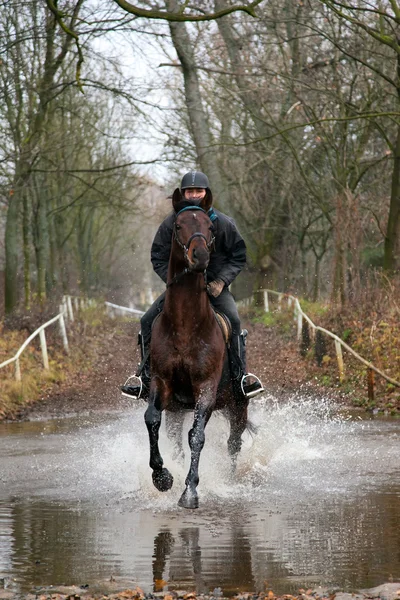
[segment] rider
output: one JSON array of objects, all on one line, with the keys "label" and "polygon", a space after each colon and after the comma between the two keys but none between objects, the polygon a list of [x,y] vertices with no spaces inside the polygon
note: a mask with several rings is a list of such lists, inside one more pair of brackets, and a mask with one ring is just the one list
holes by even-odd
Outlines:
[{"label": "rider", "polygon": [[[206,272],[207,288],[211,303],[215,309],[228,317],[232,327],[232,337],[230,347],[230,356],[234,379],[241,383],[241,388],[246,397],[250,397],[264,390],[257,377],[246,373],[245,338],[241,332],[240,320],[234,298],[228,287],[244,267],[246,260],[246,247],[233,219],[211,207],[208,214],[214,226],[215,250],[211,255],[209,265]],[[142,386],[124,385],[121,389],[125,395],[146,397],[149,391],[150,377],[149,353],[152,323],[163,307],[165,296],[164,291],[141,318],[141,340],[142,362],[139,371]],[[161,224],[154,238],[151,250],[151,260],[155,271],[166,284],[172,240],[175,212],[171,212]],[[182,206],[201,206],[206,197],[212,199],[208,178],[204,173],[197,171],[190,171],[183,176],[180,188],[182,199]]]}]

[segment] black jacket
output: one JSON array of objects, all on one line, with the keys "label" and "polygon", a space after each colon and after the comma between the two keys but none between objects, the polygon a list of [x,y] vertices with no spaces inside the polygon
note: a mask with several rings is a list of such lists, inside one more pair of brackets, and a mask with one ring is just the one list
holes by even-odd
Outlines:
[{"label": "black jacket", "polygon": [[[246,248],[245,243],[239,232],[233,219],[222,213],[214,209],[214,212],[217,218],[213,221],[215,240],[215,249],[211,254],[210,261],[207,271],[207,280],[212,281],[216,279],[221,279],[228,287],[243,268],[246,262]],[[151,260],[155,271],[165,283],[167,280],[168,265],[171,251],[173,228],[176,216],[174,212],[167,216],[160,226],[154,238],[151,250]]]}]

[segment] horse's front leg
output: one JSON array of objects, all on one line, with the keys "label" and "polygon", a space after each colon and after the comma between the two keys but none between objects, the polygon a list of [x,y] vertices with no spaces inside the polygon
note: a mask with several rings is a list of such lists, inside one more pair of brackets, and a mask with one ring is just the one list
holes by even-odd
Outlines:
[{"label": "horse's front leg", "polygon": [[168,388],[160,379],[154,378],[151,383],[150,398],[148,407],[145,413],[145,422],[149,433],[150,451],[150,466],[153,471],[152,476],[154,486],[160,491],[167,491],[173,486],[173,478],[171,474],[167,469],[163,467],[163,460],[160,453],[158,444],[159,438],[159,429],[161,424],[162,410],[166,405],[168,397]]},{"label": "horse's front leg", "polygon": [[198,508],[198,501],[197,486],[199,482],[198,468],[201,451],[204,445],[205,439],[205,427],[211,415],[215,400],[215,394],[207,393],[209,394],[200,395],[200,399],[197,403],[194,413],[194,420],[193,425],[188,435],[191,452],[191,462],[189,471],[185,481],[186,487],[178,503],[181,507],[193,509]]}]

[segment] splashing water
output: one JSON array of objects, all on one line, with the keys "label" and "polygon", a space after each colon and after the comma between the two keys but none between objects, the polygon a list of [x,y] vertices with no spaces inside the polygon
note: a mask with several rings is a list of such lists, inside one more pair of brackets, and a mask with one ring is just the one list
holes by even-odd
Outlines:
[{"label": "splashing water", "polygon": [[[222,414],[214,413],[206,429],[206,442],[201,456],[199,491],[204,502],[262,501],[266,494],[284,496],[288,488],[296,487],[296,494],[338,494],[380,484],[389,475],[398,475],[399,454],[395,443],[389,443],[390,425],[386,435],[373,435],[377,428],[374,421],[351,420],[348,416],[339,413],[336,407],[326,399],[307,399],[297,395],[280,405],[271,396],[252,401],[249,413],[250,420],[257,428],[256,435],[245,432],[236,475],[232,480],[230,473],[230,461],[227,450],[229,424]],[[174,476],[174,487],[169,494],[161,494],[153,488],[149,465],[149,448],[147,432],[143,418],[145,405],[139,405],[123,415],[114,416],[111,421],[96,423],[87,418],[71,422],[71,430],[60,433],[47,433],[46,424],[37,423],[38,433],[23,441],[20,449],[18,439],[6,447],[10,457],[10,473],[2,473],[9,486],[24,484],[31,478],[35,481],[32,493],[75,498],[106,497],[129,498],[140,507],[174,508],[184,485],[190,458],[187,436],[194,415],[190,412],[186,415],[184,431],[185,464],[172,461],[173,450],[162,425],[160,436],[160,447],[164,462]],[[28,464],[23,457],[26,450],[30,450],[31,460]],[[399,434],[393,425],[394,442]]]},{"label": "splashing water", "polygon": [[170,578],[176,586],[193,586],[200,591],[222,585],[237,589],[261,589],[267,577],[275,590],[285,592],[299,585],[335,583],[349,589],[377,585],[386,579],[381,574],[396,576],[395,556],[399,541],[397,522],[400,517],[400,422],[353,419],[326,399],[307,398],[298,393],[282,403],[267,395],[251,401],[249,417],[258,430],[254,436],[246,431],[235,477],[231,478],[227,442],[230,427],[223,415],[214,413],[206,429],[206,441],[200,460],[200,510],[190,512],[177,507],[189,466],[188,432],[194,415],[187,413],[184,426],[185,463],[173,462],[173,448],[162,425],[159,442],[165,464],[175,477],[172,491],[162,494],[153,487],[149,463],[149,444],[144,419],[145,403],[137,405],[122,414],[82,416],[73,419],[0,426],[0,454],[3,460],[0,475],[0,571],[17,578],[26,589],[34,582],[47,583],[90,581],[115,573],[133,579],[148,591],[157,577],[157,564],[164,564],[164,578]]}]

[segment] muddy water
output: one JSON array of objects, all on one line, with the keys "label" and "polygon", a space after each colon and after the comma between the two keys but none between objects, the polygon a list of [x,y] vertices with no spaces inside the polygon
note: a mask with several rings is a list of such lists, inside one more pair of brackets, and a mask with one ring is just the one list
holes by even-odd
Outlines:
[{"label": "muddy water", "polygon": [[33,586],[68,584],[84,585],[109,579],[111,575],[152,592],[154,586],[207,591],[219,586],[227,593],[245,589],[262,590],[266,584],[278,594],[316,585],[337,586],[347,591],[370,587],[400,576],[400,421],[366,420],[338,413],[327,401],[294,398],[278,406],[270,396],[252,402],[251,420],[260,427],[256,436],[246,435],[234,483],[230,479],[226,442],[229,430],[222,416],[213,416],[208,427],[200,471],[200,509],[191,512],[177,507],[188,465],[172,464],[172,450],[163,432],[161,446],[166,464],[176,479],[172,491],[162,495],[152,487],[148,459],[148,441],[143,421],[144,405],[139,405],[122,414],[100,414],[56,421],[0,425],[0,577],[6,577],[10,586],[25,591]]}]

